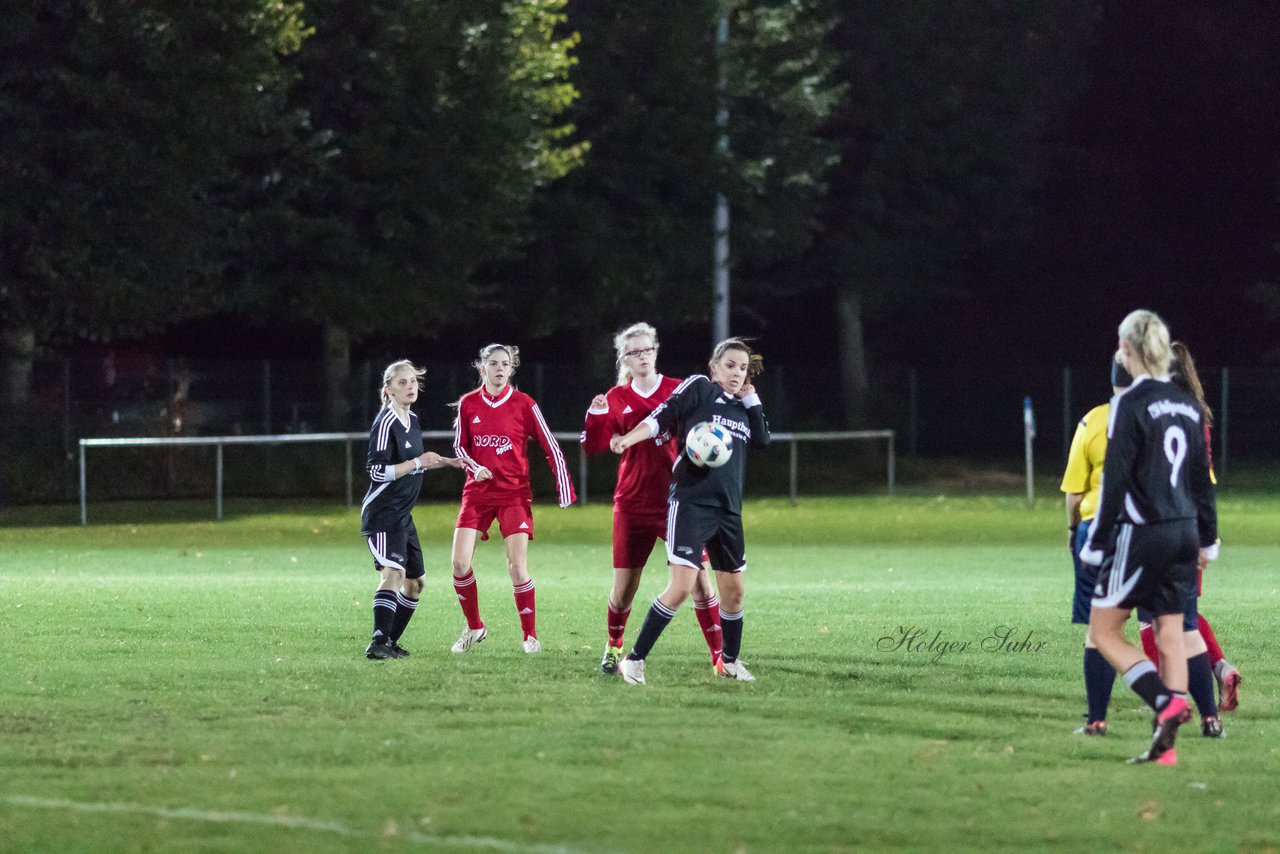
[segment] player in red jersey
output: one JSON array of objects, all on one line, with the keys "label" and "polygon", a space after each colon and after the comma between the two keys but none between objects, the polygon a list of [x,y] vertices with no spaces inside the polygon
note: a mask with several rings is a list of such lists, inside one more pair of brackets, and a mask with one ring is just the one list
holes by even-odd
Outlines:
[{"label": "player in red jersey", "polygon": [[[677,444],[667,433],[630,447],[622,455],[614,497],[613,536],[614,581],[608,600],[606,649],[600,666],[604,674],[616,674],[623,651],[623,637],[630,610],[639,585],[643,568],[658,538],[665,539],[671,475],[678,453]],[[636,323],[616,335],[614,341],[619,369],[618,384],[603,395],[595,396],[587,413],[581,440],[587,453],[607,453],[611,437],[629,432],[668,399],[680,381],[657,373],[656,360],[659,345],[655,328],[646,323]],[[695,612],[715,666],[721,650],[721,632],[718,601],[706,572],[698,574],[693,594]]]},{"label": "player in red jersey", "polygon": [[522,647],[527,654],[542,650],[536,631],[535,589],[527,567],[528,543],[533,537],[532,493],[529,481],[528,440],[535,437],[543,447],[555,477],[560,507],[567,507],[576,497],[563,454],[534,400],[509,384],[519,362],[518,347],[494,343],[481,348],[479,360],[472,364],[480,372],[481,387],[460,397],[455,425],[455,451],[468,470],[452,547],[453,582],[467,624],[451,651],[460,654],[486,638],[487,630],[479,614],[477,590],[471,562],[478,539],[488,539],[488,529],[496,518],[503,539],[523,636]]}]

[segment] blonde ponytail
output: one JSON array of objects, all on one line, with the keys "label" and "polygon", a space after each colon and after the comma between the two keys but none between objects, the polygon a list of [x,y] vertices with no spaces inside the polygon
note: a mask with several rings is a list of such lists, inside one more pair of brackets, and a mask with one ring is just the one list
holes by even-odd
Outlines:
[{"label": "blonde ponytail", "polygon": [[1135,310],[1125,317],[1119,328],[1119,337],[1127,342],[1147,372],[1154,377],[1163,377],[1168,375],[1173,358],[1169,329],[1159,316],[1148,310]]}]

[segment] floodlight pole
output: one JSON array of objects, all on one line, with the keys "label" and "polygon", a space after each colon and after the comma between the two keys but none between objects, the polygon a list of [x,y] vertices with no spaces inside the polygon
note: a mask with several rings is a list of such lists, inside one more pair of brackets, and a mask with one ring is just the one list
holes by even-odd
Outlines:
[{"label": "floodlight pole", "polygon": [[[729,261],[730,216],[727,198],[722,190],[716,192],[714,224],[713,346],[729,336],[730,275]],[[726,94],[727,82],[725,59],[729,30],[729,18],[726,10],[718,21],[715,44],[718,66],[718,102],[716,119],[719,135],[716,150],[722,167],[727,163],[729,148],[728,128],[729,112]]]}]

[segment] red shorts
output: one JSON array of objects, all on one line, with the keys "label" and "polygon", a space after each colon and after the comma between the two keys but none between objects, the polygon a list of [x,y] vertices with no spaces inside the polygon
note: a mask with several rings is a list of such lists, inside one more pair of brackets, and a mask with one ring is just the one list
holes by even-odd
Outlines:
[{"label": "red shorts", "polygon": [[613,567],[621,569],[638,569],[644,567],[658,538],[665,539],[667,524],[666,513],[644,514],[622,512],[615,509],[613,517]]},{"label": "red shorts", "polygon": [[496,505],[474,503],[464,494],[455,528],[470,528],[481,532],[481,540],[489,540],[488,529],[496,518],[503,539],[514,534],[525,533],[532,541],[534,534],[534,528],[531,501],[519,501],[515,503]]}]

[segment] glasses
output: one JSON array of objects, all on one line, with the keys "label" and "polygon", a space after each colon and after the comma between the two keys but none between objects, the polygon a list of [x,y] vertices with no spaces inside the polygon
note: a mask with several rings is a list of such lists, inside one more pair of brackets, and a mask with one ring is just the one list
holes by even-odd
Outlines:
[{"label": "glasses", "polygon": [[631,350],[626,352],[623,356],[630,358],[652,355],[657,352],[657,347],[650,347]]}]

